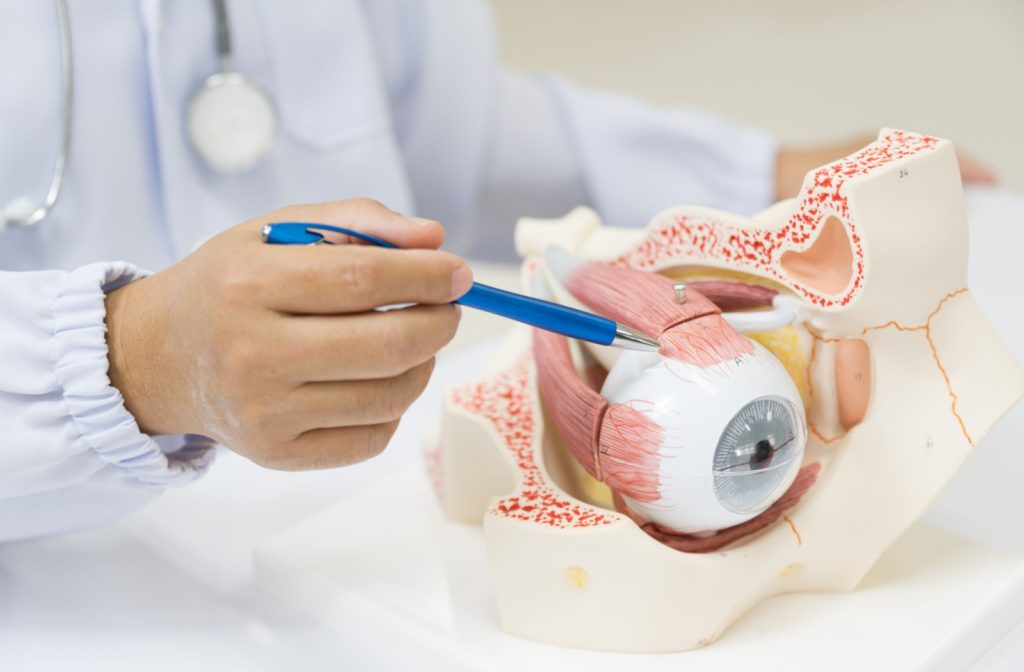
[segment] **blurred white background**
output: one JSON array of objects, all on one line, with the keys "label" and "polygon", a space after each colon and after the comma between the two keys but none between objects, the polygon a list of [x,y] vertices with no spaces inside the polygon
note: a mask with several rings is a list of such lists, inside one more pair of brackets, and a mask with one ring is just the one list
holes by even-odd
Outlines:
[{"label": "blurred white background", "polygon": [[618,90],[661,105],[682,104],[698,107],[774,133],[782,142],[802,144],[872,132],[887,125],[946,137],[993,168],[1005,186],[1024,192],[1021,121],[1024,117],[1024,0],[732,0],[726,3],[691,0],[492,0],[498,20],[503,56],[507,64],[525,70],[554,70],[583,85]]}]

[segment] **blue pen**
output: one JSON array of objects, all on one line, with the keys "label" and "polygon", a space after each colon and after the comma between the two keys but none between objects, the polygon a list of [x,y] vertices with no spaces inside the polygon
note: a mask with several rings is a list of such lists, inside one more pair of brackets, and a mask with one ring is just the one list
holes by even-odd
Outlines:
[{"label": "blue pen", "polygon": [[[636,330],[592,313],[474,282],[470,290],[455,302],[570,337],[599,344],[637,350],[656,351],[660,348],[656,340]],[[330,244],[318,231],[328,231],[347,235],[381,247],[396,248],[393,244],[377,237],[341,227],[315,223],[284,222],[264,225],[262,232],[263,242],[270,244],[292,244],[303,245]]]}]

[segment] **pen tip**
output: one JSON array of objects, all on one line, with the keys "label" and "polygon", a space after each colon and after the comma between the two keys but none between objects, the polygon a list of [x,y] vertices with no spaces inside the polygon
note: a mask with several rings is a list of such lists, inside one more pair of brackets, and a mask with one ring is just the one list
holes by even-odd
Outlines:
[{"label": "pen tip", "polygon": [[616,335],[611,345],[626,349],[656,352],[660,349],[660,345],[657,340],[643,333],[624,325],[618,324],[616,327]]}]

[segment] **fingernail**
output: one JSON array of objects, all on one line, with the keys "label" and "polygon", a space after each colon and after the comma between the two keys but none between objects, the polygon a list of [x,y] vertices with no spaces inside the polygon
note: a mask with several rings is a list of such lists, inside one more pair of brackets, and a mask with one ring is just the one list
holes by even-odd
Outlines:
[{"label": "fingernail", "polygon": [[429,225],[434,224],[440,226],[440,223],[432,219],[415,217],[410,219],[421,227],[425,227]]},{"label": "fingernail", "polygon": [[458,298],[467,292],[473,284],[473,277],[472,272],[468,266],[462,265],[453,271],[451,281],[451,290],[453,298]]}]

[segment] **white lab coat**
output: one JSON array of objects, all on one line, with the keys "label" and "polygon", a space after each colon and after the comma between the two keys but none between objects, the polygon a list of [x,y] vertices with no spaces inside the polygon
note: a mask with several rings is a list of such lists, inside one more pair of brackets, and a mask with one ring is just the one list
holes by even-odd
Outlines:
[{"label": "white lab coat", "polygon": [[[641,225],[659,208],[682,201],[750,213],[770,203],[776,147],[771,138],[691,110],[658,111],[617,96],[581,90],[551,76],[526,77],[500,69],[488,7],[474,0],[261,0],[229,2],[237,68],[272,92],[282,124],[269,158],[252,172],[233,176],[214,175],[191,151],[183,126],[183,111],[191,94],[218,68],[211,3],[205,0],[71,0],[75,79],[73,134],[67,182],[55,213],[36,227],[0,231],[0,542],[94,525],[124,515],[170,486],[189,482],[206,469],[213,452],[201,437],[150,437],[142,434],[107,377],[103,292],[174,262],[221,229],[286,204],[369,196],[403,212],[437,218],[449,229],[447,249],[477,257],[502,257],[511,251],[511,223],[517,215],[558,215],[579,203],[589,203],[613,225]],[[36,0],[0,0],[0,206],[25,193],[40,201],[49,181],[61,127],[60,46],[53,3]]]}]

